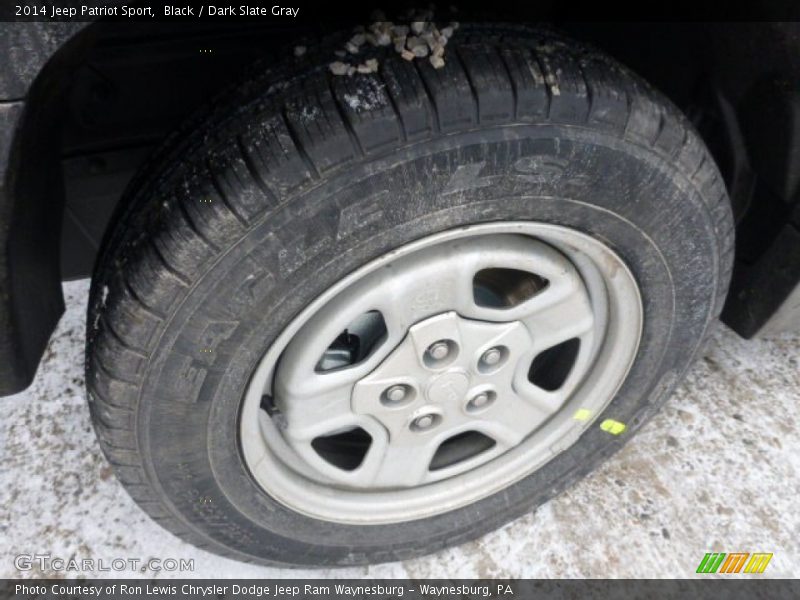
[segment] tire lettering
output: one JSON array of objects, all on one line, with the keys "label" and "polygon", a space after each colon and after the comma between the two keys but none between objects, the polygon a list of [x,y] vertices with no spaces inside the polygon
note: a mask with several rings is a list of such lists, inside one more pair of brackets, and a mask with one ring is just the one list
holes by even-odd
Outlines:
[{"label": "tire lettering", "polygon": [[445,195],[457,192],[488,186],[492,184],[491,178],[487,177],[482,178],[478,177],[486,164],[484,160],[483,162],[461,165],[458,166],[441,193]]}]

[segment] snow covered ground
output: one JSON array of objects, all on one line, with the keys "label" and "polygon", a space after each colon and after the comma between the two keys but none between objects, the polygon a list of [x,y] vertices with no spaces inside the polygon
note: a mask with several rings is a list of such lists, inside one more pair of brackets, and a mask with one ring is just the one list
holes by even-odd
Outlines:
[{"label": "snow covered ground", "polygon": [[277,570],[239,563],[192,548],[151,522],[120,487],[95,443],[83,390],[83,336],[87,281],[66,284],[67,311],[48,348],[35,381],[28,391],[0,402],[0,577],[57,575],[51,571],[17,571],[13,559],[19,554],[46,554],[67,559],[102,559],[107,565],[115,558],[194,559],[195,573],[87,572],[83,576],[317,577],[691,577],[705,552],[771,552],[775,555],[763,576],[800,577],[800,372],[800,335],[765,341],[744,341],[722,328],[665,409],[617,455],[594,474],[536,511],[477,541],[416,560],[361,568],[318,571]]}]

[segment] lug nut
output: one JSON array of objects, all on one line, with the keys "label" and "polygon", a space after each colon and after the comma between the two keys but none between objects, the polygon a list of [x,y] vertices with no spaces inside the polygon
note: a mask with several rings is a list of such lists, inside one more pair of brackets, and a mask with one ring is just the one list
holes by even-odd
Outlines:
[{"label": "lug nut", "polygon": [[490,391],[485,391],[477,394],[467,403],[466,408],[468,412],[476,411],[485,407],[492,403],[496,396],[494,392]]},{"label": "lug nut", "polygon": [[488,404],[489,398],[488,394],[484,393],[480,393],[473,398],[470,403],[473,407],[479,408]]},{"label": "lug nut", "polygon": [[387,389],[385,393],[387,399],[392,402],[400,402],[406,398],[407,392],[405,386],[400,385],[396,385]]},{"label": "lug nut", "polygon": [[489,349],[482,355],[481,360],[482,363],[488,366],[495,366],[501,361],[502,357],[502,353],[501,349],[497,347],[494,347]]},{"label": "lug nut", "polygon": [[392,408],[403,406],[414,399],[414,391],[410,386],[403,384],[398,384],[388,387],[381,395],[380,400],[383,405]]},{"label": "lug nut", "polygon": [[418,417],[412,421],[411,425],[411,429],[415,431],[424,431],[429,429],[433,427],[437,424],[438,420],[436,415],[432,414],[427,414]]},{"label": "lug nut", "polygon": [[427,429],[433,425],[433,417],[429,415],[425,415],[415,420],[415,424],[417,428],[423,429]]},{"label": "lug nut", "polygon": [[450,351],[449,344],[445,341],[437,341],[427,348],[427,353],[434,359],[438,361],[445,359],[449,355]]}]

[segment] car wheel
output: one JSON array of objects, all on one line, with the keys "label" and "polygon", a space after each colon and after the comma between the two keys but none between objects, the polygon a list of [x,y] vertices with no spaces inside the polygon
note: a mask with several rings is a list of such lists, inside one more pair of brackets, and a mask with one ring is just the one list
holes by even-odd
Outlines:
[{"label": "car wheel", "polygon": [[131,496],[160,524],[194,544],[242,560],[288,565],[349,565],[408,558],[474,538],[536,507],[599,465],[651,416],[680,379],[719,313],[731,272],[733,226],[725,189],[712,159],[686,119],[651,87],[608,57],[549,33],[511,28],[461,28],[448,45],[444,68],[407,62],[389,49],[370,50],[381,64],[377,73],[338,77],[327,70],[337,38],[263,73],[226,95],[171,139],[142,170],[124,198],[94,274],[88,319],[87,378],[89,403],[100,444]]}]

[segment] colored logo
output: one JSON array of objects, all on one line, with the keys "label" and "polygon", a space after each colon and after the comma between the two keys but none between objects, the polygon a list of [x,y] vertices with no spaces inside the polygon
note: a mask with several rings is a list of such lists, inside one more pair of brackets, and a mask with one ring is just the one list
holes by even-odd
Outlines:
[{"label": "colored logo", "polygon": [[696,570],[697,573],[709,574],[720,573],[730,574],[741,573],[750,573],[755,574],[764,572],[767,566],[773,557],[773,553],[706,553]]}]

